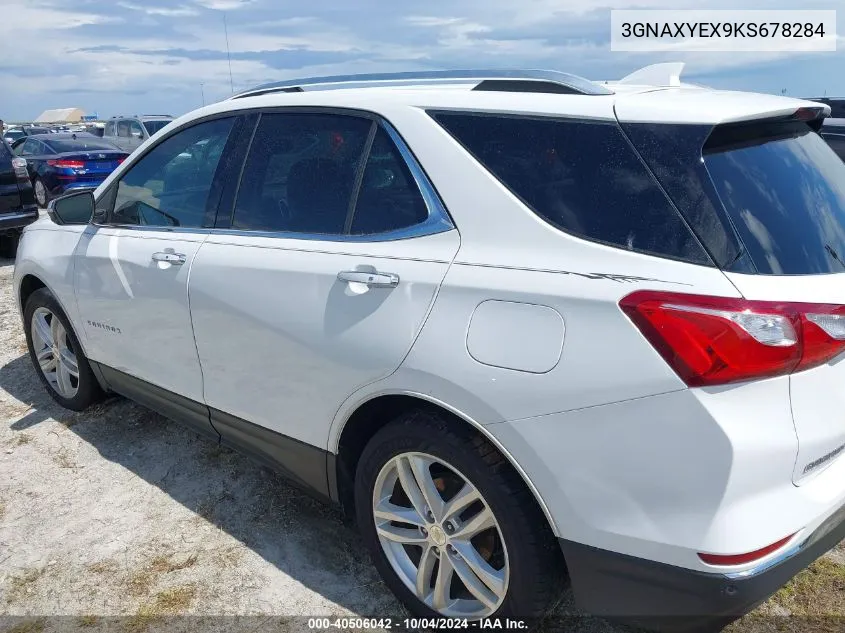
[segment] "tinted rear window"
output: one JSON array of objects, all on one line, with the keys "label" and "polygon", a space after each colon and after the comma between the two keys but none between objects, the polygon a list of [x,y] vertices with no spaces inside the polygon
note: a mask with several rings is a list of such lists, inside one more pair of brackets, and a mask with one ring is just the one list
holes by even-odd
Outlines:
[{"label": "tinted rear window", "polygon": [[845,272],[845,165],[818,134],[802,123],[769,123],[716,128],[704,148],[705,165],[724,205],[758,273],[780,275]]},{"label": "tinted rear window", "polygon": [[119,149],[115,145],[111,143],[92,136],[89,138],[65,139],[50,139],[46,142],[52,149],[58,153],[78,151],[115,150]]},{"label": "tinted rear window", "polygon": [[583,238],[624,249],[702,264],[713,264],[690,230],[629,146],[617,125],[613,123],[509,116],[436,112],[432,116],[485,167],[539,216],[559,229]]},{"label": "tinted rear window", "polygon": [[143,121],[143,124],[147,131],[150,136],[154,135],[156,133],[171,122],[170,120],[149,120],[147,121]]}]

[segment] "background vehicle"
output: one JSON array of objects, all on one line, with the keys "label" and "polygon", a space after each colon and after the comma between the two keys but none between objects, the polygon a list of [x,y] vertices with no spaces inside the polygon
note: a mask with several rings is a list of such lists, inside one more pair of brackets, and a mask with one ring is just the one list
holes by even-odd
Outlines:
[{"label": "background vehicle", "polygon": [[102,136],[126,151],[131,152],[138,147],[147,139],[172,121],[173,117],[166,115],[144,115],[128,117],[122,116],[114,117],[107,122]]},{"label": "background vehicle", "polygon": [[845,118],[837,119],[831,118],[826,120],[820,132],[821,135],[830,146],[837,154],[841,158],[845,161]]},{"label": "background vehicle", "polygon": [[37,219],[38,213],[33,191],[26,169],[25,161],[14,156],[11,149],[4,139],[0,139],[0,257],[10,258],[14,256],[19,236],[23,227]]},{"label": "background vehicle", "polygon": [[713,626],[749,610],[845,535],[845,221],[845,166],[817,134],[828,106],[776,96],[714,91],[681,83],[678,64],[648,67],[620,81],[601,84],[563,73],[506,70],[339,77],[270,84],[206,107],[173,122],[96,189],[54,201],[49,214],[24,231],[13,280],[34,367],[51,396],[64,406],[82,410],[111,389],[260,459],[353,514],[380,574],[413,615],[540,617],[555,600],[564,572],[568,572],[579,608],[647,624],[653,616],[693,617]]},{"label": "background vehicle", "polygon": [[831,108],[830,118],[835,119],[845,119],[845,98],[817,97],[809,98],[807,100],[815,101],[826,105]]},{"label": "background vehicle", "polygon": [[16,155],[26,160],[26,167],[34,189],[36,200],[41,207],[46,207],[52,197],[77,189],[95,189],[129,154],[105,140],[86,133],[56,133],[48,136],[28,137],[20,139],[11,146]]},{"label": "background vehicle", "polygon": [[46,134],[50,134],[50,129],[45,127],[29,126],[24,126],[16,128],[11,128],[4,133],[4,139],[11,144],[15,141],[26,136]]}]

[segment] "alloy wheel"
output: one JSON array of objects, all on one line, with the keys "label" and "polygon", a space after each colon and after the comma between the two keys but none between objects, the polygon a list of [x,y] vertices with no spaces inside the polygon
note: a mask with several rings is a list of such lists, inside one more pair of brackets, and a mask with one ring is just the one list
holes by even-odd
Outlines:
[{"label": "alloy wheel", "polygon": [[508,557],[500,527],[489,505],[477,488],[455,468],[439,458],[426,453],[400,453],[385,464],[377,477],[373,493],[373,516],[379,542],[393,570],[407,587],[419,600],[438,613],[450,617],[483,618],[496,612],[507,594],[509,575]]},{"label": "alloy wheel", "polygon": [[41,180],[36,180],[34,186],[36,201],[41,208],[46,207],[47,201],[47,192],[45,186]]},{"label": "alloy wheel", "polygon": [[31,333],[33,349],[40,369],[51,387],[61,396],[68,399],[73,398],[79,392],[79,368],[76,355],[65,328],[57,316],[46,307],[39,307],[34,311],[31,321]]}]

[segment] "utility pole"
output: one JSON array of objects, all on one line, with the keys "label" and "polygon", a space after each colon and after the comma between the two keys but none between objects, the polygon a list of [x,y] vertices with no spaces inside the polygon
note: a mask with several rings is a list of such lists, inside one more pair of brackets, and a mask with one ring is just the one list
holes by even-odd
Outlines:
[{"label": "utility pole", "polygon": [[232,77],[231,60],[229,45],[227,26],[226,20],[226,16],[225,12],[223,13],[224,31],[226,42],[227,54],[230,82],[231,93],[234,94],[233,79]]}]

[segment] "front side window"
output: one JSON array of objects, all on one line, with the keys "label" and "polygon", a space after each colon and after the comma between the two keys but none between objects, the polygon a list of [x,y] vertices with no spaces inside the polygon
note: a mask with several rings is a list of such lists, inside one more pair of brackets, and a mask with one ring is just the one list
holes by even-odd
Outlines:
[{"label": "front side window", "polygon": [[143,138],[143,129],[141,125],[138,121],[130,121],[129,128],[130,136],[134,138],[139,138],[137,139]]},{"label": "front side window", "polygon": [[712,266],[710,258],[629,145],[618,126],[610,122],[587,121],[449,112],[434,112],[433,117],[491,173],[537,215],[561,230],[580,237],[623,249]]},{"label": "front side window", "polygon": [[181,131],[159,143],[127,171],[119,181],[111,223],[132,225],[197,228],[213,226],[216,207],[208,202],[216,170],[233,125],[234,119],[230,117],[205,122]]},{"label": "front side window", "polygon": [[104,131],[104,136],[116,136],[115,122],[111,121],[106,124]]},{"label": "front side window", "polygon": [[130,125],[128,120],[121,120],[117,122],[117,136],[126,138],[130,138]]}]

